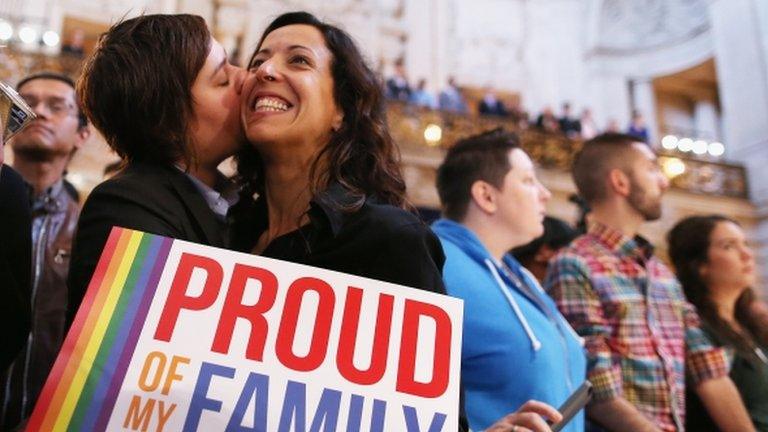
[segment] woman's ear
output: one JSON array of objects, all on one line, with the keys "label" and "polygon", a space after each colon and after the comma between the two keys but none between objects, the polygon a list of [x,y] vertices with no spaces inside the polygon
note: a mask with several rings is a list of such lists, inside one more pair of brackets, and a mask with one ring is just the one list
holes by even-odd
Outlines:
[{"label": "woman's ear", "polygon": [[338,132],[341,128],[343,124],[344,116],[343,112],[337,108],[337,109],[332,121],[332,131],[334,132]]},{"label": "woman's ear", "polygon": [[470,189],[470,194],[472,202],[481,210],[485,213],[490,214],[494,213],[497,208],[497,201],[495,188],[490,184],[481,180],[477,180],[472,185]]},{"label": "woman's ear", "polygon": [[707,263],[703,263],[698,266],[698,273],[700,278],[705,279],[708,275],[708,273],[709,269]]}]

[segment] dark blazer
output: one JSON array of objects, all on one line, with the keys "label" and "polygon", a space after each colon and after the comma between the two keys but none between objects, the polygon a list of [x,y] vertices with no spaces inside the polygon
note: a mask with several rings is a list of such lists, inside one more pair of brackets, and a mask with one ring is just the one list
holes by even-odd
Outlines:
[{"label": "dark blazer", "polygon": [[506,108],[502,101],[498,100],[491,104],[488,104],[486,100],[484,99],[479,102],[478,108],[478,113],[486,115],[507,116],[509,113]]},{"label": "dark blazer", "polygon": [[[426,225],[413,214],[392,206],[379,203],[373,198],[367,199],[359,209],[353,212],[346,212],[342,210],[356,201],[357,197],[353,196],[338,183],[333,183],[326,191],[322,192],[310,202],[309,224],[272,240],[261,255],[375,279],[442,294],[446,293],[442,277],[442,269],[445,258],[439,239]],[[250,252],[260,236],[268,227],[268,211],[265,198],[254,201],[242,201],[233,212],[232,246],[237,250]],[[463,386],[460,395],[459,432],[469,430],[464,408]]]},{"label": "dark blazer", "polygon": [[31,289],[31,214],[29,188],[18,173],[4,165],[0,169],[0,328],[2,332],[2,343],[0,343],[0,369],[5,369],[13,360],[25,343],[30,329],[31,309],[30,303]]},{"label": "dark blazer", "polygon": [[227,247],[226,224],[217,219],[202,195],[186,174],[172,166],[162,166],[139,163],[132,163],[117,175],[97,186],[86,200],[81,214],[73,247],[68,281],[69,297],[67,312],[68,324],[72,321],[82,300],[112,227],[117,226],[217,247]]}]

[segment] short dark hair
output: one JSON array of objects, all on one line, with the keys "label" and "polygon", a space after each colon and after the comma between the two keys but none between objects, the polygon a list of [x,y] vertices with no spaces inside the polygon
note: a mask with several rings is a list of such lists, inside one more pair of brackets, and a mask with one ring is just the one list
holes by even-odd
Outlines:
[{"label": "short dark hair", "polygon": [[[56,80],[64,83],[71,87],[74,93],[76,88],[74,80],[63,74],[48,71],[44,71],[27,76],[19,81],[16,86],[16,90],[19,91],[26,84],[34,80],[44,79],[47,80]],[[75,105],[77,110],[78,122],[78,127],[81,128],[88,126],[88,119],[81,107],[78,99],[75,94]]]},{"label": "short dark hair", "polygon": [[454,146],[449,149],[437,172],[437,189],[443,209],[443,213],[447,218],[457,221],[462,221],[466,214],[471,197],[471,187],[477,181],[482,180],[498,188],[502,186],[504,177],[511,168],[508,155],[512,149],[521,148],[517,135],[499,128],[459,140]]},{"label": "short dark hair", "polygon": [[585,142],[580,152],[575,156],[572,168],[572,175],[580,196],[589,204],[601,202],[608,197],[608,190],[605,182],[611,169],[626,167],[626,157],[634,143],[643,143],[635,137],[619,133],[604,133]]},{"label": "short dark hair", "polygon": [[578,236],[577,230],[563,220],[546,215],[543,221],[544,231],[541,236],[524,245],[514,248],[511,252],[518,261],[522,262],[526,262],[533,258],[539,251],[544,244],[552,249],[558,249],[567,245]]},{"label": "short dark hair", "polygon": [[[370,68],[349,34],[337,27],[322,21],[308,12],[292,12],[281,15],[271,22],[262,35],[248,63],[249,68],[267,36],[273,31],[286,26],[299,24],[312,26],[322,34],[326,46],[332,54],[331,67],[334,89],[334,100],[343,113],[343,122],[338,131],[334,132],[329,143],[323,148],[310,169],[311,190],[314,195],[332,182],[340,183],[356,200],[345,210],[357,210],[369,195],[382,202],[404,208],[411,208],[405,198],[405,185],[399,166],[399,152],[389,132],[381,83],[376,73]],[[244,146],[237,156],[239,179],[258,192],[263,192],[263,166],[260,156],[252,146]]]},{"label": "short dark hair", "polygon": [[181,14],[177,15],[146,15],[117,23],[100,37],[98,46],[84,64],[82,75],[77,85],[77,91],[83,108],[96,127],[104,136],[109,146],[123,159],[168,164],[182,160],[189,166],[194,160],[194,153],[189,143],[188,126],[193,110],[192,86],[209,53],[211,35],[202,17],[194,15]]}]

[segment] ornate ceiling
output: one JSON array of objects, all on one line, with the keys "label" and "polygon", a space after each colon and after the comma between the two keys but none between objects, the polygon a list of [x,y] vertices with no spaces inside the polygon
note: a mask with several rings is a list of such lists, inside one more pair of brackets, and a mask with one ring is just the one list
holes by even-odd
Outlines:
[{"label": "ornate ceiling", "polygon": [[604,54],[630,54],[677,45],[692,39],[707,31],[710,27],[708,12],[707,0],[602,0],[600,8],[597,51]]}]

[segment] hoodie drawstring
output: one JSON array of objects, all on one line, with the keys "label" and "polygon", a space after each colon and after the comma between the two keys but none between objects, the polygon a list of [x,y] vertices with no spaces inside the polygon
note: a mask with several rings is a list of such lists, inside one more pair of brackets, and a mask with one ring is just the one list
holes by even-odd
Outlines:
[{"label": "hoodie drawstring", "polygon": [[[556,318],[560,327],[564,327],[574,338],[578,342],[581,347],[585,347],[585,339],[578,334],[564,317],[560,316]],[[522,267],[520,269],[525,276],[531,280],[535,280],[535,276],[526,269],[527,268]],[[540,284],[533,284],[538,290],[542,295],[548,295],[541,286]]]},{"label": "hoodie drawstring", "polygon": [[490,259],[485,259],[485,263],[488,267],[495,279],[499,288],[502,292],[510,304],[514,312],[524,329],[531,342],[534,351],[537,351],[543,346],[536,336],[521,311],[516,301],[501,278],[495,265]]}]

